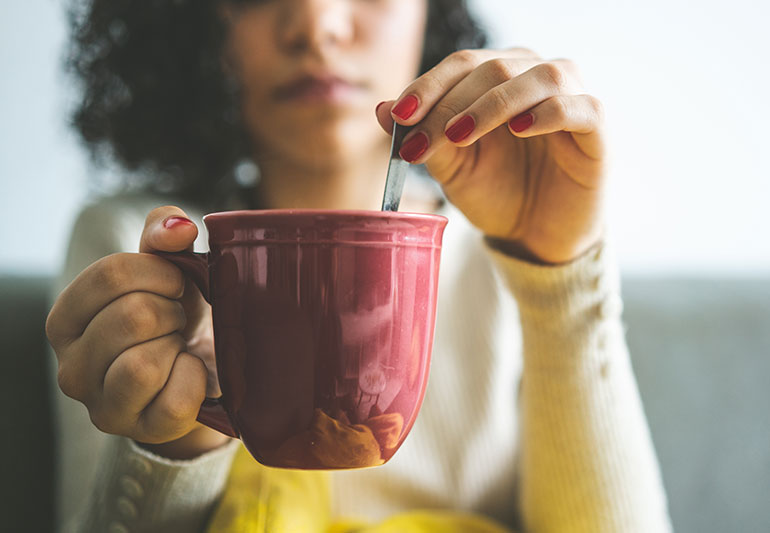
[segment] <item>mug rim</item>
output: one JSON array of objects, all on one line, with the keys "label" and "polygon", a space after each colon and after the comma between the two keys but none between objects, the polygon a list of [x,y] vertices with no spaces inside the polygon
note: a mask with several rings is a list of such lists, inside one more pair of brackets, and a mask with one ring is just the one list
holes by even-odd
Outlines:
[{"label": "mug rim", "polygon": [[392,211],[364,210],[309,209],[299,209],[289,208],[287,209],[266,209],[222,211],[207,214],[202,217],[203,222],[240,217],[259,218],[271,216],[286,216],[290,217],[297,216],[331,216],[337,218],[367,218],[371,220],[384,219],[413,220],[429,220],[435,222],[442,222],[446,224],[448,220],[447,216],[435,214]]}]

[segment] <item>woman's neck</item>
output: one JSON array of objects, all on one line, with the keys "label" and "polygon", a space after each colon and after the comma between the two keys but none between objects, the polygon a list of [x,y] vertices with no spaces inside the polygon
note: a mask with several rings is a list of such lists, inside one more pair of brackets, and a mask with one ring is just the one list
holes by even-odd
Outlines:
[{"label": "woman's neck", "polygon": [[274,208],[343,209],[359,209],[374,210],[379,209],[388,159],[388,152],[379,146],[367,156],[361,156],[352,161],[328,167],[304,165],[285,160],[276,160],[266,163],[260,162],[261,177],[260,184],[260,198],[265,207]]}]

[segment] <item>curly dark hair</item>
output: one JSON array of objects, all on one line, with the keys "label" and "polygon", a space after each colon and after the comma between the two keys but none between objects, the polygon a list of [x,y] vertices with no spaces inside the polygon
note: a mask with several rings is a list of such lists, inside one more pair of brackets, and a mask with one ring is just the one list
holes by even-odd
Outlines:
[{"label": "curly dark hair", "polygon": [[[235,185],[234,171],[239,162],[249,158],[251,148],[238,104],[238,89],[222,68],[221,58],[227,30],[218,12],[218,1],[150,0],[143,2],[128,0],[73,0],[69,10],[72,38],[67,57],[67,67],[81,83],[82,95],[73,114],[73,122],[96,162],[116,161],[131,173],[122,180],[124,185],[138,185],[173,194],[203,205],[214,204]],[[467,8],[465,0],[430,0],[421,70],[426,71],[450,53],[458,49],[484,47],[486,36]],[[233,3],[249,4],[249,0],[229,0]]]}]

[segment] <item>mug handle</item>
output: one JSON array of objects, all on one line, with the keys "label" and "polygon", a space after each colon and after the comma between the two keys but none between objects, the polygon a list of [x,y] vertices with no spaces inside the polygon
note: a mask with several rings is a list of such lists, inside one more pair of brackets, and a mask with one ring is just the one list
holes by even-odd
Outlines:
[{"label": "mug handle", "polygon": [[[159,256],[168,260],[176,266],[197,286],[205,300],[210,304],[209,266],[208,265],[209,253],[201,253],[186,251],[180,252],[153,252]],[[203,424],[230,437],[239,438],[239,433],[234,427],[226,411],[223,406],[220,398],[211,398],[207,397],[202,404],[196,419]]]}]

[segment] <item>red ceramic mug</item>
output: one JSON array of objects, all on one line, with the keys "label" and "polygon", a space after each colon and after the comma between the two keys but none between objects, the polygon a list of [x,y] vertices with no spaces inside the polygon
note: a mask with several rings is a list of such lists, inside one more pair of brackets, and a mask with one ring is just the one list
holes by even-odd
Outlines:
[{"label": "red ceramic mug", "polygon": [[337,469],[375,466],[388,461],[404,441],[416,418],[427,384],[435,321],[437,288],[442,235],[447,220],[442,216],[371,211],[266,210],[213,213],[203,218],[209,233],[210,253],[159,253],[178,266],[194,281],[212,307],[217,371],[222,397],[205,399],[197,420],[242,442],[258,461],[267,466],[309,469]]}]

